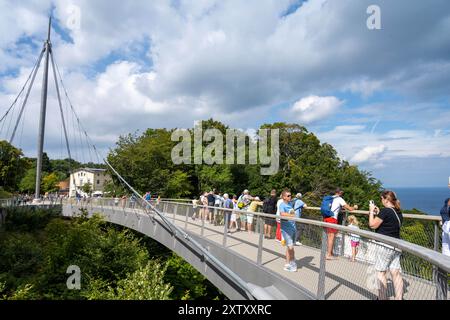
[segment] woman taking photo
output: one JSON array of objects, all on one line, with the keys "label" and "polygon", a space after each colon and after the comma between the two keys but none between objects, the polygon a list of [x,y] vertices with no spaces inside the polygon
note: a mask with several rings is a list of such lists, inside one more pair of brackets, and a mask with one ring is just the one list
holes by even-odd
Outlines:
[{"label": "woman taking photo", "polygon": [[[370,204],[369,223],[369,227],[375,230],[376,233],[400,239],[400,229],[402,225],[403,219],[401,211],[400,202],[397,198],[395,193],[391,191],[384,191],[381,196],[381,200],[384,207],[381,210],[372,203]],[[375,267],[378,273],[379,287],[379,300],[387,300],[387,284],[386,273],[389,269],[394,286],[396,300],[401,300],[403,296],[403,281],[401,273],[401,269],[400,260],[401,252],[389,245],[383,243],[377,242],[378,246]]]}]

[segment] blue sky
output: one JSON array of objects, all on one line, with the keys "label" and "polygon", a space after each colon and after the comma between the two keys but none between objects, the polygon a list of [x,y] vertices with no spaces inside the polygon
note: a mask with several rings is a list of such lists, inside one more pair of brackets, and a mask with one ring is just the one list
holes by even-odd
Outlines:
[{"label": "blue sky", "polygon": [[[6,110],[25,81],[41,48],[46,32],[48,13],[52,12],[54,18],[52,41],[56,59],[73,102],[86,129],[104,154],[113,146],[119,135],[151,127],[192,127],[195,120],[213,117],[233,127],[246,129],[259,127],[262,123],[280,121],[297,123],[305,126],[323,141],[333,144],[341,157],[371,172],[387,186],[447,186],[450,170],[450,2],[443,0],[432,0],[433,6],[422,1],[310,0],[218,1],[214,0],[190,1],[127,2],[113,1],[77,1],[76,6],[69,0],[20,2],[0,0],[0,114]],[[63,156],[61,149],[61,129],[54,88],[50,85],[46,149],[53,156]],[[36,119],[27,113],[19,144],[30,157],[35,153]],[[368,17],[367,6],[378,4],[381,11],[381,30],[368,30],[366,23]],[[37,112],[39,105],[39,90],[34,90],[30,98],[29,113]],[[42,79],[40,74],[36,80],[36,89],[40,86]]]}]

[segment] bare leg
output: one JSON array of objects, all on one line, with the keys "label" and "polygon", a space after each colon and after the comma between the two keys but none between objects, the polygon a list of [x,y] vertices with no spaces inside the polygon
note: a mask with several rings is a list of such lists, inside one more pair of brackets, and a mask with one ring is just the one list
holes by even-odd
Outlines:
[{"label": "bare leg", "polygon": [[379,271],[377,277],[378,275],[379,291],[379,300],[387,300],[387,285],[386,272],[384,271]]},{"label": "bare leg", "polygon": [[326,259],[328,260],[332,260],[334,259],[332,254],[334,243],[335,235],[336,234],[332,232],[328,232],[327,243],[327,252]]},{"label": "bare leg", "polygon": [[286,264],[289,264],[291,260],[291,257],[290,256],[291,252],[288,247],[287,249],[286,247]]},{"label": "bare leg", "polygon": [[403,281],[402,276],[400,270],[396,269],[391,269],[390,271],[392,278],[394,286],[395,292],[395,300],[402,300],[403,298]]},{"label": "bare leg", "polygon": [[352,247],[352,256],[351,261],[354,262],[355,260],[356,255],[357,253],[357,249],[356,247]]},{"label": "bare leg", "polygon": [[290,263],[295,263],[295,251],[293,247],[289,248],[288,246],[288,251],[290,251]]}]

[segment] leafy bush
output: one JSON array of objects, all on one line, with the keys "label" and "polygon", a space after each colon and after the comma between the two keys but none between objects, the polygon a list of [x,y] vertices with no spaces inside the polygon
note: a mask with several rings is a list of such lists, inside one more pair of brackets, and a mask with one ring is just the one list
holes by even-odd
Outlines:
[{"label": "leafy bush", "polygon": [[58,217],[61,213],[61,208],[54,207],[52,208],[40,208],[36,206],[26,206],[24,207],[11,207],[5,208],[6,211],[5,228],[8,231],[15,231],[30,232],[40,230],[44,228],[49,222],[53,218]]},{"label": "leafy bush", "polygon": [[94,280],[90,282],[90,287],[82,294],[87,298],[91,300],[168,300],[173,289],[171,285],[164,282],[165,269],[158,263],[154,261],[149,261],[145,267],[140,268],[133,273],[128,274],[127,277],[118,281],[116,287],[113,287],[107,284],[107,282],[100,280]]},{"label": "leafy bush", "polygon": [[[210,282],[185,261],[154,240],[122,227],[106,223],[100,216],[95,215],[88,220],[85,215],[70,220],[54,217],[54,213],[37,211],[35,217],[30,210],[19,210],[9,215],[7,232],[0,233],[0,296],[4,299],[167,299],[195,299],[225,297]],[[66,283],[68,277],[67,268],[72,265],[79,266],[81,273],[81,290],[68,290]]]}]

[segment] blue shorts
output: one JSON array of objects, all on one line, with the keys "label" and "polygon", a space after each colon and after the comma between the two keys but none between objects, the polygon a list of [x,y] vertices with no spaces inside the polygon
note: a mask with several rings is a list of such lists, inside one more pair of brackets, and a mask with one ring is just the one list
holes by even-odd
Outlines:
[{"label": "blue shorts", "polygon": [[286,246],[291,247],[293,247],[294,243],[295,233],[296,235],[296,230],[294,229],[288,229],[284,230],[282,229],[281,231],[283,239],[286,243]]}]

